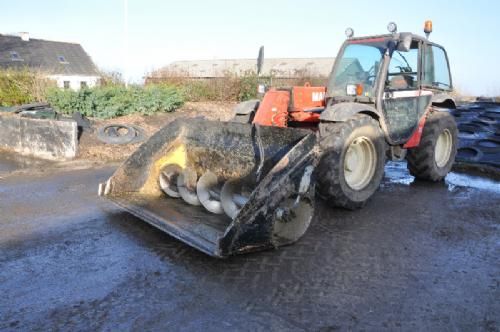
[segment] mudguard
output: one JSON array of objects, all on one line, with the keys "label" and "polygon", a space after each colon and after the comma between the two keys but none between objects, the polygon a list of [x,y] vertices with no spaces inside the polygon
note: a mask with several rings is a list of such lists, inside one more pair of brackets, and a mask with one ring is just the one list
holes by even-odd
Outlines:
[{"label": "mudguard", "polygon": [[377,109],[370,105],[352,102],[343,102],[341,103],[333,104],[329,104],[321,114],[320,121],[341,122],[347,121],[352,118],[355,114],[362,113],[370,114],[378,119],[383,117]]}]

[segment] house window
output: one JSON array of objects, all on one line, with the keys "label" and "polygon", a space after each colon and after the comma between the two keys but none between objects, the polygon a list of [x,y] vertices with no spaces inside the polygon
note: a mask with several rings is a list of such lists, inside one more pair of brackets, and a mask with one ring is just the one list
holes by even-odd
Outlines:
[{"label": "house window", "polygon": [[64,89],[69,89],[70,87],[70,81],[64,81],[63,83]]},{"label": "house window", "polygon": [[86,81],[81,81],[80,84],[80,88],[83,89],[87,88],[88,86]]},{"label": "house window", "polygon": [[11,60],[14,61],[24,61],[19,55],[16,51],[12,51],[10,52],[11,58]]},{"label": "house window", "polygon": [[68,63],[65,58],[64,56],[60,55],[56,58],[58,58],[59,62],[63,64],[67,64]]}]

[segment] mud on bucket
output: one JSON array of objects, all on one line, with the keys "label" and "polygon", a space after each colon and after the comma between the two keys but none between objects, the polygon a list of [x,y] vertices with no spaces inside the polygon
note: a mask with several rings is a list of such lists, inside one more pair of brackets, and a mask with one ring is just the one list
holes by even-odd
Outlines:
[{"label": "mud on bucket", "polygon": [[254,126],[246,124],[209,121],[194,119],[181,119],[168,125],[159,131],[133,153],[106,183],[100,184],[100,194],[147,222],[188,244],[210,255],[218,257],[279,246],[296,241],[306,230],[314,213],[314,182],[312,178],[317,159],[314,134],[307,130]]}]

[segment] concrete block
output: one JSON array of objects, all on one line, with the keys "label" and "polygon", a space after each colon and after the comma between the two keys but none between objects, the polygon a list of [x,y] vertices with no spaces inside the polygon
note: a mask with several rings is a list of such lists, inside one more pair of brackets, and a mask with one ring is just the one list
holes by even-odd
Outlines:
[{"label": "concrete block", "polygon": [[64,160],[73,158],[76,156],[78,148],[78,134],[77,123],[73,120],[53,120],[22,118],[14,114],[0,114],[0,147],[8,149],[25,155],[29,155],[45,159],[56,160]]}]

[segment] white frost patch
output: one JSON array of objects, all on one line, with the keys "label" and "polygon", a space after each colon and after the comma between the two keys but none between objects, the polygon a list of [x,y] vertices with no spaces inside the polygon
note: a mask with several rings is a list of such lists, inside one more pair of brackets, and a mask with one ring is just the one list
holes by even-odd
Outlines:
[{"label": "white frost patch", "polygon": [[445,180],[450,190],[454,189],[457,186],[459,186],[485,190],[497,193],[500,193],[500,182],[495,180],[482,177],[475,176],[457,173],[451,172],[446,176]]}]

